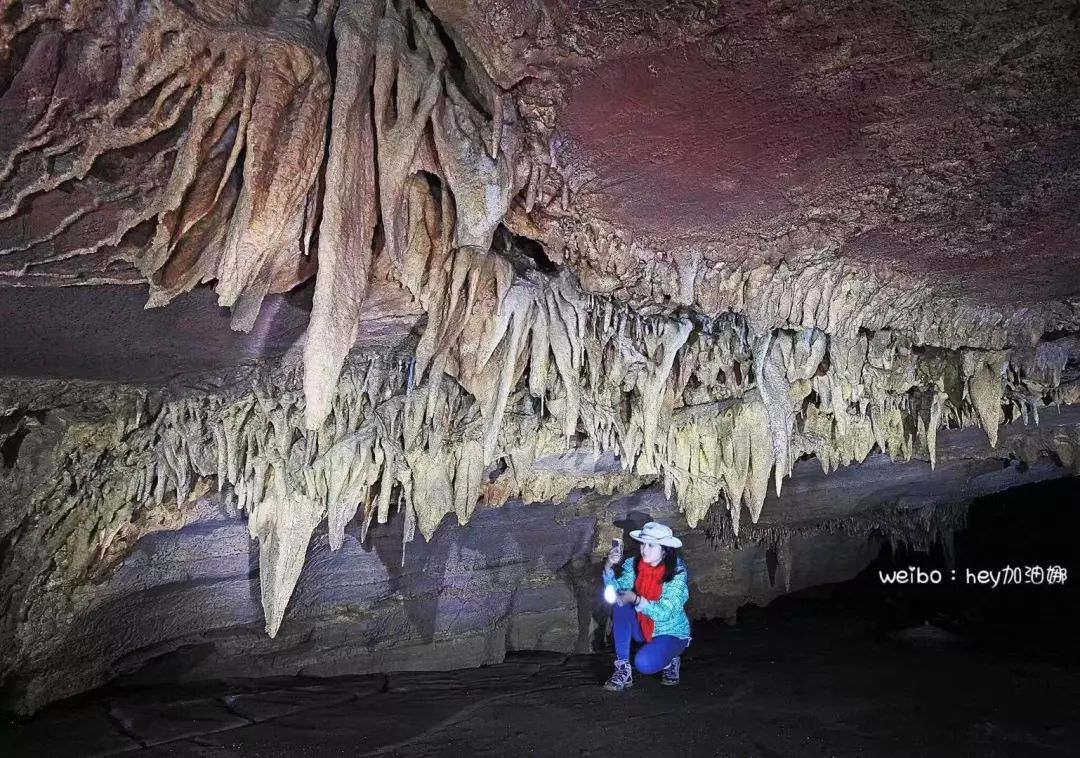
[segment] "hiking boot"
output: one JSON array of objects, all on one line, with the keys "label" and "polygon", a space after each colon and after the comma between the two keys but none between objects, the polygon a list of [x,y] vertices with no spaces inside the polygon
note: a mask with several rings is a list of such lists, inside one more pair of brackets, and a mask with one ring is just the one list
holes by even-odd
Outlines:
[{"label": "hiking boot", "polygon": [[677,656],[662,670],[662,684],[668,686],[678,685],[680,682],[680,677],[681,657]]},{"label": "hiking boot", "polygon": [[616,660],[614,672],[604,685],[605,689],[611,691],[622,691],[633,686],[632,671],[629,661],[625,660]]}]

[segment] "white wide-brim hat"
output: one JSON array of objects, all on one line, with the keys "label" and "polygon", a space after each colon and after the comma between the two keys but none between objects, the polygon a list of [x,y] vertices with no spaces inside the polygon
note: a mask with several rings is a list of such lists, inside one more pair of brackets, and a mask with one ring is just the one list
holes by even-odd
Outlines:
[{"label": "white wide-brim hat", "polygon": [[669,547],[676,548],[682,547],[682,541],[673,535],[672,530],[667,526],[657,522],[646,522],[640,530],[634,530],[630,532],[630,537],[640,542],[647,544],[656,544]]}]

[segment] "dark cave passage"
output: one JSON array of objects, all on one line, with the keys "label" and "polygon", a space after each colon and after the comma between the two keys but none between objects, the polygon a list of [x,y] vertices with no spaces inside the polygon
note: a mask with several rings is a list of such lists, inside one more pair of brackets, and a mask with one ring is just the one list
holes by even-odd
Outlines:
[{"label": "dark cave passage", "polygon": [[1074,477],[1022,486],[976,500],[969,509],[966,528],[955,533],[950,545],[939,540],[929,553],[885,545],[878,559],[855,579],[834,589],[833,599],[875,616],[877,633],[903,639],[905,629],[913,641],[919,637],[915,630],[922,625],[928,643],[937,636],[943,641],[956,634],[954,641],[996,654],[1029,656],[1076,664],[1080,656],[1074,643],[1080,620],[1080,582],[1076,536],[1080,531],[1080,484]]}]

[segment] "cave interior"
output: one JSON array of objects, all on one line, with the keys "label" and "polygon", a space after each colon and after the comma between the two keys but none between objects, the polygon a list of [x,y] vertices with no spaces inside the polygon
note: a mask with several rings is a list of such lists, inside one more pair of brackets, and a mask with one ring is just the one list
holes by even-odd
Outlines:
[{"label": "cave interior", "polygon": [[[1080,5],[1074,0],[670,0],[0,0],[0,727],[0,742],[19,755],[607,755],[649,748],[661,756],[1077,756],[1080,460]],[[639,671],[633,691],[609,692],[614,626],[601,572],[614,539],[639,554],[632,532],[655,520],[672,527],[686,565],[691,636],[677,688]]]}]

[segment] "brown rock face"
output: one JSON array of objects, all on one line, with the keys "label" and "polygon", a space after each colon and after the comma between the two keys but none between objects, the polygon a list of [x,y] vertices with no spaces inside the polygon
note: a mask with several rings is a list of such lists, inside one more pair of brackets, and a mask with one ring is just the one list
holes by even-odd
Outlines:
[{"label": "brown rock face", "polygon": [[131,266],[151,281],[151,304],[159,304],[201,282],[215,279],[221,305],[236,306],[234,325],[249,330],[265,293],[285,291],[312,273],[304,257],[317,195],[312,191],[321,161],[330,81],[323,55],[326,17],[224,3],[191,5],[166,1],[147,4],[105,2],[12,4],[0,32],[8,77],[2,98],[4,171],[0,215],[5,221],[2,274],[19,282],[64,283],[131,281]]},{"label": "brown rock face", "polygon": [[706,257],[735,264],[763,255],[798,256],[809,245],[863,267],[884,266],[919,278],[941,294],[1006,308],[1075,296],[1080,260],[1076,255],[1080,188],[1077,178],[1080,112],[1073,96],[1080,56],[1073,3],[1041,3],[1021,20],[1008,5],[865,3],[749,3],[718,6],[710,29],[699,38],[606,56],[586,68],[570,91],[564,124],[577,160],[591,172],[583,188],[595,213],[642,237],[645,245],[690,254],[707,249]]},{"label": "brown rock face", "polygon": [[[1037,430],[1022,427],[1080,399],[1080,98],[1080,23],[1072,0],[1011,3],[673,2],[262,0],[50,0],[3,4],[0,29],[0,493],[10,504],[0,530],[0,625],[5,678],[37,681],[45,640],[61,625],[96,619],[97,587],[150,532],[183,530],[193,506],[209,497],[246,522],[258,544],[259,596],[269,636],[283,628],[315,534],[333,551],[365,541],[372,524],[399,524],[402,544],[435,538],[450,513],[464,526],[480,504],[566,500],[577,490],[612,496],[661,486],[671,516],[736,541],[793,504],[780,493],[818,483],[806,467],[876,478],[887,457],[944,466],[941,490],[969,494],[1007,486],[1017,478],[947,462],[938,438],[982,426],[989,444],[968,459],[1029,463],[1040,476],[1078,471],[1080,440],[1071,410]],[[898,492],[931,498],[902,463],[889,473]],[[840,500],[806,513],[817,524],[856,517]],[[75,688],[111,676],[111,661]],[[57,690],[43,683],[34,705]]]}]

